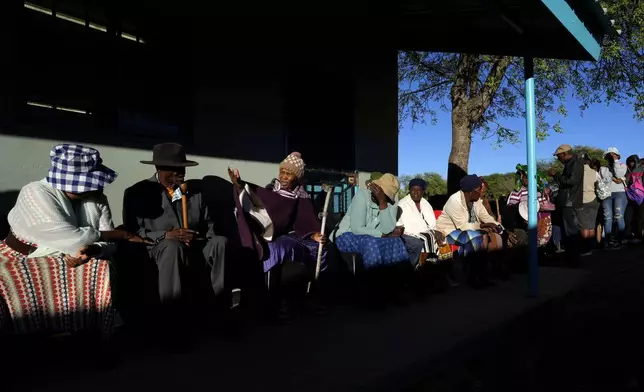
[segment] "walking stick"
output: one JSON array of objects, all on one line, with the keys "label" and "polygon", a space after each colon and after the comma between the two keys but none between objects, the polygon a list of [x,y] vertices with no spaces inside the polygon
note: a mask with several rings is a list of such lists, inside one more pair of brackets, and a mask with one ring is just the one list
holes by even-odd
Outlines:
[{"label": "walking stick", "polygon": [[[326,222],[328,213],[328,207],[331,196],[335,187],[331,185],[327,185],[325,201],[322,213],[321,232],[324,236],[326,226]],[[319,277],[321,266],[322,257],[324,245],[323,243],[320,243],[318,247],[317,261],[316,266],[314,281],[318,282],[317,281]],[[309,282],[307,289],[307,294],[310,292],[311,282]]]},{"label": "walking stick", "polygon": [[499,200],[499,198],[496,198],[495,200],[496,204],[496,208],[497,214],[498,223],[502,223],[502,219],[500,211]]},{"label": "walking stick", "polygon": [[186,194],[187,190],[187,183],[182,183],[180,188],[182,193],[181,199],[182,203],[182,221],[183,227],[184,229],[188,229],[188,217],[187,198]]}]

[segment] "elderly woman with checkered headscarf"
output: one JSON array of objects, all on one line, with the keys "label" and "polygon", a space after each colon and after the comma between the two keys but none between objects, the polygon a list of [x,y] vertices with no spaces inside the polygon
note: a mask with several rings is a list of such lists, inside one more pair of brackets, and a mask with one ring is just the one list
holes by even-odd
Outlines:
[{"label": "elderly woman with checkered headscarf", "polygon": [[108,333],[112,325],[112,314],[108,259],[115,250],[115,240],[146,242],[141,238],[122,230],[114,230],[110,208],[102,189],[116,179],[117,173],[103,165],[99,152],[93,148],[69,144],[55,145],[50,153],[51,166],[45,179],[29,183],[21,189],[15,205],[8,214],[10,232],[6,239],[0,242],[0,302],[0,314],[8,312],[14,333],[48,333],[71,332],[81,328],[105,328]]},{"label": "elderly woman with checkered headscarf", "polygon": [[[264,273],[283,263],[294,263],[302,265],[312,272],[316,265],[319,245],[326,242],[326,236],[320,232],[321,223],[314,209],[313,203],[302,182],[304,176],[305,164],[299,152],[292,152],[280,163],[278,176],[268,188],[242,181],[238,170],[229,169],[229,175],[235,187],[237,207],[237,217],[242,245],[248,248],[253,248],[263,262]],[[323,249],[321,270],[326,269],[326,249]]]}]

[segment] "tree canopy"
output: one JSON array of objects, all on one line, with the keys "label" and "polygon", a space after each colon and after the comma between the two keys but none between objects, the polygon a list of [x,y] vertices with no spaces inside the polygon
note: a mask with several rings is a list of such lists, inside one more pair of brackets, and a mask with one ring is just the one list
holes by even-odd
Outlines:
[{"label": "tree canopy", "polygon": [[[513,129],[504,124],[504,119],[525,117],[523,79],[523,60],[519,58],[466,54],[408,52],[399,53],[398,64],[400,121],[406,121],[436,124],[438,110],[451,111],[452,145],[448,163],[448,187],[451,193],[457,189],[459,180],[468,170],[471,143],[475,134],[498,145],[518,142],[521,129]],[[615,27],[622,31],[620,36],[607,38],[604,43],[601,60],[596,63],[588,62],[535,59],[535,85],[537,138],[542,141],[552,132],[563,132],[559,120],[568,114],[564,103],[573,98],[577,100],[581,113],[592,104],[614,102],[633,105],[635,118],[644,119],[644,0],[605,0],[601,3],[607,8],[609,17],[615,20]]]},{"label": "tree canopy", "polygon": [[614,22],[614,26],[620,34],[604,43],[600,61],[596,63],[586,62],[576,64],[573,70],[577,75],[572,79],[578,83],[576,88],[582,101],[582,109],[592,104],[603,102],[615,102],[626,105],[632,105],[634,109],[634,117],[639,120],[644,120],[644,0],[601,0],[602,5],[607,9],[608,15]]},{"label": "tree canopy", "polygon": [[[427,172],[414,175],[403,175],[399,177],[401,188],[399,194],[399,199],[409,194],[408,185],[413,178],[422,178],[429,184],[425,193],[426,197],[449,194],[447,191],[447,182],[440,174],[433,172]],[[483,176],[488,185],[488,196],[495,199],[508,195],[515,189],[515,171],[509,171],[505,173],[495,173]],[[607,163],[604,157],[604,149],[585,145],[573,145],[573,152],[579,154],[585,152],[593,159],[598,159],[603,167]],[[563,170],[563,165],[554,157],[548,159],[540,160],[537,165],[537,170],[544,173],[553,167],[559,171]],[[508,169],[515,169],[513,167]]]},{"label": "tree canopy", "polygon": [[[573,152],[580,154],[584,152],[588,154],[591,159],[598,159],[603,167],[608,163],[604,157],[605,150],[600,148],[584,145],[573,145]],[[563,170],[563,164],[556,159],[556,157],[552,157],[551,159],[544,160],[540,160],[537,164],[537,170],[545,172],[550,168],[554,168],[560,171]]]}]

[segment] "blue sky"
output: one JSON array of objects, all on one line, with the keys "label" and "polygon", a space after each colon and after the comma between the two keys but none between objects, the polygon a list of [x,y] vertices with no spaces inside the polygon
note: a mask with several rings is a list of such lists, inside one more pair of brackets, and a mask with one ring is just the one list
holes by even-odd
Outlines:
[{"label": "blue sky", "polygon": [[[544,141],[537,144],[537,155],[538,159],[549,158],[559,144],[586,145],[601,148],[617,146],[624,160],[630,154],[644,155],[644,122],[638,123],[633,117],[632,107],[623,107],[617,104],[592,106],[585,111],[582,118],[576,101],[572,100],[568,106],[568,116],[562,119],[563,134],[553,133]],[[403,123],[399,135],[399,175],[427,172],[436,172],[446,177],[448,157],[451,147],[451,126],[450,113],[439,111],[437,125],[430,125]],[[483,140],[475,135],[472,145],[469,167],[469,172],[481,175],[509,172],[513,170],[517,163],[526,163],[525,128],[525,120],[521,118],[500,121],[506,126],[521,130],[521,142],[515,145],[505,145],[500,148],[493,146],[493,140]]]}]

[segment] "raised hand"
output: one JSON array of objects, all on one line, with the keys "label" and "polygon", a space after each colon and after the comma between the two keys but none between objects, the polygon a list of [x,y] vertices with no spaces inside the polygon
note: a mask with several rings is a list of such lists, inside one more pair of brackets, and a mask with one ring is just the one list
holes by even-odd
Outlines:
[{"label": "raised hand", "polygon": [[239,191],[243,188],[242,182],[239,171],[238,169],[233,169],[229,167],[227,168],[228,172],[231,182],[236,186]]}]

